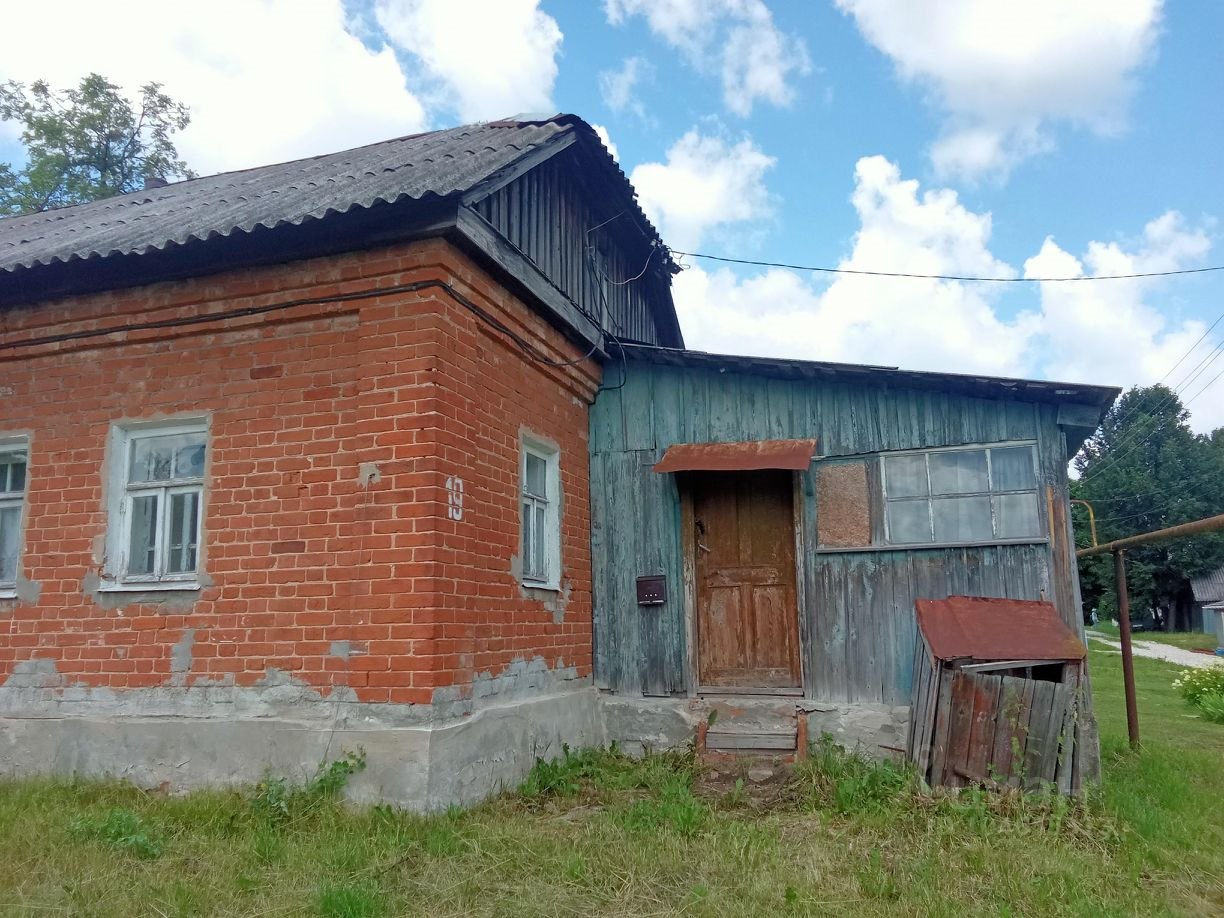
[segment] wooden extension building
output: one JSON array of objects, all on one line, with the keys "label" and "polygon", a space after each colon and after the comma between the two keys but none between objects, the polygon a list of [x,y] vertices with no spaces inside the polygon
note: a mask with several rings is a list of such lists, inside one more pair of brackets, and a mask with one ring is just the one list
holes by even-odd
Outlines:
[{"label": "wooden extension building", "polygon": [[[611,369],[590,413],[595,681],[605,695],[610,736],[650,746],[681,737],[716,708],[732,733],[736,714],[747,710],[754,729],[776,747],[774,735],[806,716],[811,737],[824,732],[876,754],[903,751],[913,687],[916,601],[961,595],[1049,601],[1071,632],[1082,637],[1079,589],[1069,517],[1067,463],[1118,393],[1112,388],[787,360],[725,356],[652,347],[626,347],[622,375]],[[729,738],[728,749],[753,745]]]}]

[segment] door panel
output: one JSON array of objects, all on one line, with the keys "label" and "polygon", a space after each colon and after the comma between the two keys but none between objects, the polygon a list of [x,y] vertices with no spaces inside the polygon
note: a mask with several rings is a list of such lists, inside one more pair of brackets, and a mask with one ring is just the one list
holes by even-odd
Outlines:
[{"label": "door panel", "polygon": [[700,685],[710,687],[795,688],[801,687],[794,547],[793,485],[791,473],[782,470],[733,473],[708,473],[694,476],[694,516],[696,541],[698,678]]}]

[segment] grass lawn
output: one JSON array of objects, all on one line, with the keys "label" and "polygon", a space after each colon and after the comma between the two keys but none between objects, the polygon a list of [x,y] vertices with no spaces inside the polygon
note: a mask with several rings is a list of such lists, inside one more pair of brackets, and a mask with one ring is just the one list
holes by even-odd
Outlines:
[{"label": "grass lawn", "polygon": [[274,780],[246,793],[204,793],[172,799],[114,783],[25,781],[0,784],[0,911],[20,915],[579,915],[980,915],[1220,914],[1224,907],[1224,728],[1195,718],[1169,685],[1176,668],[1156,661],[1136,659],[1145,746],[1137,756],[1127,749],[1117,656],[1093,655],[1106,781],[1087,804],[967,793],[956,799],[918,795],[905,773],[824,750],[788,784],[708,787],[685,756],[656,756],[635,763],[607,753],[574,755],[568,763],[538,769],[524,790],[468,811],[419,818],[383,808],[346,812],[325,791],[344,774],[335,768],[314,791],[295,793]]},{"label": "grass lawn", "polygon": [[[1150,641],[1192,650],[1214,650],[1218,644],[1215,633],[1193,632],[1134,631],[1131,639],[1138,641]],[[1109,621],[1090,627],[1094,630],[1106,635],[1117,640],[1119,632],[1116,623]]]}]

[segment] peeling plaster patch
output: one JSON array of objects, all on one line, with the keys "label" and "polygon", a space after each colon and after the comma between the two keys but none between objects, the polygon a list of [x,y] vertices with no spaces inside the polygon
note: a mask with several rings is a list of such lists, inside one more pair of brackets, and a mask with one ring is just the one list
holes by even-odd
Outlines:
[{"label": "peeling plaster patch", "polygon": [[4,688],[60,688],[64,686],[64,679],[58,672],[56,661],[50,658],[33,657],[16,663],[4,684]]},{"label": "peeling plaster patch", "polygon": [[521,657],[514,660],[499,673],[485,672],[476,674],[471,685],[447,686],[436,688],[432,700],[435,709],[440,716],[455,716],[471,712],[474,703],[481,700],[509,701],[546,693],[575,682],[580,678],[576,666],[565,666],[559,658],[557,668],[550,668],[543,656],[537,656],[529,661]]},{"label": "peeling plaster patch", "polygon": [[185,628],[179,640],[172,646],[171,651],[170,669],[172,674],[171,684],[177,686],[186,685],[186,675],[191,668],[193,657],[193,648],[195,640],[195,628]]},{"label": "peeling plaster patch", "polygon": [[374,484],[378,484],[381,480],[381,473],[376,462],[361,462],[358,467],[358,481],[360,486],[367,487]]},{"label": "peeling plaster patch", "polygon": [[336,640],[331,642],[328,654],[329,656],[345,660],[349,659],[352,655],[365,653],[364,645],[347,640]]}]

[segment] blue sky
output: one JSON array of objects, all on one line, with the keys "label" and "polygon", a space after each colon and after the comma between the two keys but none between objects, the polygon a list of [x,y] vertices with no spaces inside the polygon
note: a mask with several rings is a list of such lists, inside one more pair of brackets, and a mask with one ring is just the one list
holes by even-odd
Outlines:
[{"label": "blue sky", "polygon": [[[402,133],[526,111],[574,111],[603,129],[668,243],[678,249],[773,261],[927,273],[1065,275],[1182,269],[1224,263],[1221,247],[1224,54],[1224,4],[1123,0],[1000,2],[996,0],[810,0],[215,0],[206,19],[173,5],[131,0],[120,17],[111,4],[48,0],[19,12],[24,35],[55,28],[64,38],[48,49],[5,49],[0,77],[66,83],[93,69],[130,88],[154,78],[192,107],[195,118],[180,147],[199,171],[218,171],[334,150]],[[687,260],[674,290],[689,345],[711,349],[1125,384],[1160,380],[1224,309],[1224,272],[1161,281],[1009,286],[839,278]],[[1219,358],[1184,386],[1200,430],[1224,424],[1224,382],[1203,388],[1224,366]],[[1223,322],[1169,379],[1176,384],[1212,355]],[[0,162],[17,156],[11,126],[0,125]]]}]

